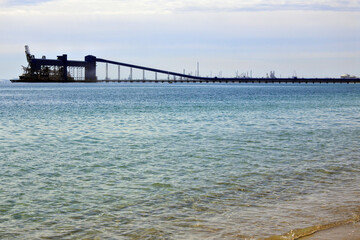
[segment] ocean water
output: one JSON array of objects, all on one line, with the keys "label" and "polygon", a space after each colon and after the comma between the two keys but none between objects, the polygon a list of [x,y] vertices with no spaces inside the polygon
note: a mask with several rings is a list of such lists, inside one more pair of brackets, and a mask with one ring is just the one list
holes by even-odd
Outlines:
[{"label": "ocean water", "polygon": [[279,235],[293,240],[292,230],[359,220],[360,210],[360,85],[334,84],[157,84],[112,84],[18,84],[2,83],[0,87],[0,239],[261,239]]}]

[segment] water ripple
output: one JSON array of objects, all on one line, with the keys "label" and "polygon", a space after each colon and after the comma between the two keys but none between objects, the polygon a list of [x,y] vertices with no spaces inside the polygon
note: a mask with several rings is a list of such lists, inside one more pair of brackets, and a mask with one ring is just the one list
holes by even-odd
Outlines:
[{"label": "water ripple", "polygon": [[89,238],[116,239],[227,239],[271,236],[285,233],[292,229],[324,224],[329,218],[334,221],[346,219],[359,213],[360,153],[358,149],[360,130],[360,87],[356,85],[200,85],[188,85],[118,84],[34,84],[1,84],[0,89],[0,222],[0,239],[46,238],[76,239]]}]

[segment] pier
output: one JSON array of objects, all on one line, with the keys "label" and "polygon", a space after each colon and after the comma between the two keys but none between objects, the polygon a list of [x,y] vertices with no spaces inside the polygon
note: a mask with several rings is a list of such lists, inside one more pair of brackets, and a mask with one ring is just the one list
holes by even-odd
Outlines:
[{"label": "pier", "polygon": [[288,84],[289,83],[294,84],[298,83],[309,84],[313,84],[317,83],[324,84],[331,84],[340,83],[349,84],[360,83],[360,79],[352,79],[330,78],[277,78],[273,79],[263,78],[213,78],[199,77],[201,78],[196,78],[183,80],[179,79],[173,80],[168,80],[162,79],[164,80],[145,79],[141,80],[141,79],[132,80],[128,79],[118,80],[98,80],[95,82],[105,82],[112,83],[110,82],[125,83],[184,83],[266,83],[266,84],[270,83],[274,84],[276,83],[280,84],[284,83]]},{"label": "pier", "polygon": [[[289,78],[276,78],[273,73],[270,77],[263,78],[241,77],[228,78],[218,77],[203,77],[199,75],[199,70],[197,70],[197,74],[193,75],[164,70],[126,63],[114,61],[96,57],[92,55],[85,56],[84,61],[68,60],[66,53],[54,59],[48,59],[44,56],[41,58],[35,58],[35,56],[30,54],[28,46],[25,46],[25,54],[29,65],[24,69],[24,74],[19,77],[19,80],[12,80],[12,82],[100,82],[128,82],[133,83],[140,82],[145,83],[149,82],[156,83],[240,83],[348,83],[360,83],[360,78],[353,77],[339,78],[299,78],[295,77]],[[106,76],[103,80],[97,78],[97,63],[106,63]],[[118,68],[118,79],[108,79],[108,65],[116,65]],[[124,79],[120,79],[120,67],[128,69],[130,73],[128,78]],[[133,79],[133,68],[142,71],[142,79]],[[158,79],[158,73],[167,76],[167,79]],[[149,73],[154,77],[145,78],[145,72]]]}]

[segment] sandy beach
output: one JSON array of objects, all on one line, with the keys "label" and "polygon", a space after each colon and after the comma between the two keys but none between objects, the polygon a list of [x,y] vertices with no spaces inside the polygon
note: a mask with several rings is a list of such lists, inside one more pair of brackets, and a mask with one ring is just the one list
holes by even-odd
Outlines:
[{"label": "sandy beach", "polygon": [[352,223],[341,226],[336,227],[321,231],[315,233],[311,235],[306,237],[300,238],[302,240],[360,240],[360,222],[356,222],[358,223]]}]

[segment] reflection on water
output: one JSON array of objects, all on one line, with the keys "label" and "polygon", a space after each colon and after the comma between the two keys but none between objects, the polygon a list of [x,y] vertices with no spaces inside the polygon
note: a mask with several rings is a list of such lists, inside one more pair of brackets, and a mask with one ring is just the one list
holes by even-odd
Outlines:
[{"label": "reflection on water", "polygon": [[257,237],[262,238],[286,233],[291,230],[339,221],[354,219],[360,215],[360,161],[359,145],[360,127],[360,87],[356,85],[250,85],[122,84],[1,84],[0,89],[0,224],[0,238],[58,238],[67,239],[88,238],[143,239],[197,239],[202,238],[225,239]]}]

